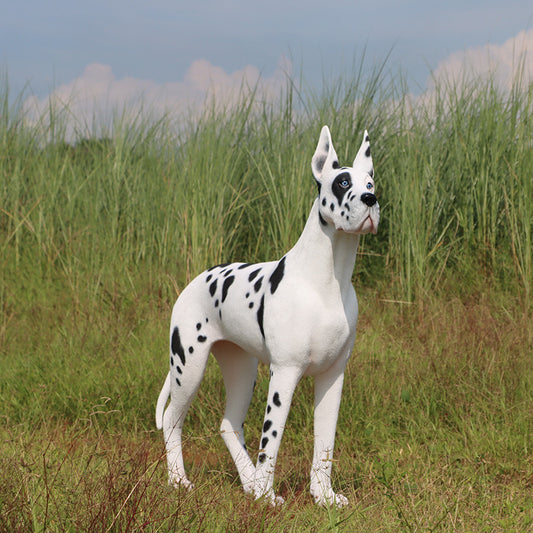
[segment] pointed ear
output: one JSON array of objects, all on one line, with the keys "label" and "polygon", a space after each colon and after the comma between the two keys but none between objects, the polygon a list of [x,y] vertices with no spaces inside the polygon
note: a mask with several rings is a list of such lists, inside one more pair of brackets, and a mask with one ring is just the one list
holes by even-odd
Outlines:
[{"label": "pointed ear", "polygon": [[370,152],[370,145],[368,132],[365,130],[362,144],[355,158],[353,164],[354,171],[369,174],[372,178],[374,173],[373,166],[372,158]]},{"label": "pointed ear", "polygon": [[315,153],[312,159],[312,170],[315,178],[319,183],[324,170],[336,168],[339,166],[337,155],[333,147],[330,132],[328,127],[324,126],[321,131],[320,137],[318,143]]}]

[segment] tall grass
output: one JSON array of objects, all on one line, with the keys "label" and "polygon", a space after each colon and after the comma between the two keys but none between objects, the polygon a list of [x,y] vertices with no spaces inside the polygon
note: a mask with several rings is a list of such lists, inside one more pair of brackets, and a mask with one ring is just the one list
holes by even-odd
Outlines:
[{"label": "tall grass", "polygon": [[[317,93],[292,80],[277,101],[262,101],[251,91],[234,108],[207,107],[203,115],[151,122],[140,115],[132,122],[117,118],[109,136],[69,139],[60,114],[29,125],[19,99],[12,105],[6,88],[0,100],[0,415],[2,480],[0,492],[0,527],[6,530],[227,530],[295,530],[359,530],[524,530],[532,525],[530,486],[533,425],[531,410],[533,336],[531,322],[533,193],[532,88],[502,94],[488,82],[470,86],[437,86],[433,95],[414,100],[385,79],[382,67],[370,72],[358,68]],[[312,452],[311,384],[305,380],[299,388],[282,448],[279,490],[291,503],[283,516],[242,501],[229,458],[217,433],[224,393],[219,373],[212,363],[187,423],[192,430],[186,460],[200,488],[191,495],[165,491],[162,436],[154,433],[153,406],[165,371],[170,307],[185,283],[209,265],[229,261],[257,261],[278,258],[298,239],[316,191],[309,164],[322,125],[329,123],[341,164],[351,165],[365,128],[369,129],[382,217],[378,235],[363,238],[354,276],[360,298],[361,315],[356,354],[348,369],[338,440],[339,482],[356,506],[342,514],[309,509],[306,493],[307,459]],[[249,441],[256,442],[269,375],[261,370],[250,415]]]}]

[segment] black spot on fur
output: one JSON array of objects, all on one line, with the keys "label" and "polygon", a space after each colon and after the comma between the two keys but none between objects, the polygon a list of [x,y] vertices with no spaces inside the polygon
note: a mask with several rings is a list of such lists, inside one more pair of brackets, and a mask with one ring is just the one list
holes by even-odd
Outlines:
[{"label": "black spot on fur", "polygon": [[248,278],[248,281],[253,281],[257,275],[258,275],[261,270],[261,268],[259,268],[252,272],[251,272]]},{"label": "black spot on fur", "polygon": [[330,205],[330,209],[333,213],[335,207],[333,203],[331,203]]},{"label": "black spot on fur", "polygon": [[232,272],[232,269],[229,269],[226,273],[225,271],[224,277],[225,277],[229,276]]},{"label": "black spot on fur", "polygon": [[344,206],[346,209],[346,210],[350,211],[350,207],[348,203],[345,203]]},{"label": "black spot on fur", "polygon": [[181,376],[182,372],[182,369],[178,366],[176,366],[177,373],[178,372]]},{"label": "black spot on fur", "polygon": [[365,156],[368,157],[370,157],[371,152],[370,151],[370,146],[368,146],[365,152]]},{"label": "black spot on fur", "polygon": [[185,365],[185,355],[183,347],[181,343],[178,327],[175,327],[172,334],[171,343],[171,350],[174,355],[178,355],[181,361],[182,365]]},{"label": "black spot on fur", "polygon": [[261,449],[264,449],[267,445],[269,440],[268,437],[263,437],[261,441]]},{"label": "black spot on fur", "polygon": [[201,329],[201,323],[197,323],[196,325],[196,329],[199,330]]},{"label": "black spot on fur", "polygon": [[373,177],[374,175],[374,169],[372,168],[369,173],[370,177]]},{"label": "black spot on fur", "polygon": [[198,342],[202,342],[202,343],[206,341],[207,339],[207,337],[202,335],[199,335],[197,338]]},{"label": "black spot on fur", "polygon": [[279,393],[277,392],[275,392],[273,398],[273,402],[275,406],[279,407],[281,406],[281,402],[279,397]]},{"label": "black spot on fur", "polygon": [[271,293],[274,294],[284,276],[285,258],[284,256],[279,262],[276,268],[272,274],[269,279],[271,286]]},{"label": "black spot on fur", "polygon": [[255,282],[254,286],[254,290],[256,293],[259,292],[260,289],[262,284],[263,277],[261,277]]},{"label": "black spot on fur", "polygon": [[275,429],[272,433],[272,435],[275,439],[277,436],[277,432]]},{"label": "black spot on fur", "polygon": [[321,213],[319,211],[319,219],[320,223],[324,226],[327,226],[327,222],[326,221],[323,217]]},{"label": "black spot on fur", "polygon": [[181,386],[180,380],[176,377],[175,379],[178,386]]},{"label": "black spot on fur", "polygon": [[173,367],[174,365],[174,361],[172,355],[170,358],[170,366]]},{"label": "black spot on fur", "polygon": [[266,459],[266,455],[265,453],[261,453],[258,458],[259,463],[263,464]]},{"label": "black spot on fur", "polygon": [[319,172],[321,172],[323,169],[325,162],[327,158],[328,157],[325,156],[321,157],[317,157],[315,161],[315,169]]},{"label": "black spot on fur", "polygon": [[231,263],[225,263],[217,265],[216,265],[212,267],[207,270],[208,272],[212,271],[217,268],[223,268],[229,265]]},{"label": "black spot on fur", "polygon": [[229,287],[231,286],[235,279],[235,276],[228,276],[224,281],[222,289],[222,302],[224,302],[226,298]]},{"label": "black spot on fur", "polygon": [[252,302],[249,303],[249,307],[251,310],[254,306],[254,303]]},{"label": "black spot on fur", "polygon": [[212,274],[209,274],[206,279],[206,282],[209,282],[212,278]]},{"label": "black spot on fur", "polygon": [[364,140],[366,141],[364,142],[369,142],[370,138],[369,140],[369,135],[367,134]]},{"label": "black spot on fur", "polygon": [[216,309],[219,305],[219,301],[218,298],[215,302],[214,306],[215,306]]},{"label": "black spot on fur", "polygon": [[267,405],[267,409],[266,411],[268,415],[271,411],[271,406],[269,405]]},{"label": "black spot on fur", "polygon": [[214,296],[215,293],[217,288],[217,279],[215,279],[211,284],[209,287],[209,291],[211,296]]},{"label": "black spot on fur", "polygon": [[189,346],[188,350],[191,355],[194,351],[194,348],[191,346]]},{"label": "black spot on fur", "polygon": [[318,191],[318,195],[320,195],[321,189],[321,184],[315,177],[315,181],[317,186]]},{"label": "black spot on fur", "polygon": [[339,167],[340,166],[338,161],[336,160],[332,162],[332,168],[334,169],[338,169]]},{"label": "black spot on fur", "polygon": [[240,270],[248,267],[249,265],[250,267],[250,263],[245,263],[241,264],[238,268],[238,270]]},{"label": "black spot on fur", "polygon": [[341,211],[341,216],[343,216],[344,218],[345,212],[343,211]]},{"label": "black spot on fur", "polygon": [[264,339],[265,337],[263,325],[264,311],[264,294],[261,299],[259,308],[257,312],[257,319],[260,331],[263,338]]},{"label": "black spot on fur", "polygon": [[266,420],[263,427],[263,433],[265,433],[269,430],[272,425],[272,421],[270,420]]},{"label": "black spot on fur", "polygon": [[247,298],[249,298],[250,294],[248,291],[245,296]]}]

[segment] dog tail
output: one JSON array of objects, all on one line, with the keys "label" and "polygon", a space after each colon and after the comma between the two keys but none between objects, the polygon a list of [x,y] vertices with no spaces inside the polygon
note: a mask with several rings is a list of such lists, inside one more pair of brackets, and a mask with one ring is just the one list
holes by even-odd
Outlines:
[{"label": "dog tail", "polygon": [[170,371],[167,375],[165,382],[161,391],[158,398],[156,408],[156,423],[157,429],[161,430],[163,426],[163,416],[165,407],[167,400],[170,395]]}]

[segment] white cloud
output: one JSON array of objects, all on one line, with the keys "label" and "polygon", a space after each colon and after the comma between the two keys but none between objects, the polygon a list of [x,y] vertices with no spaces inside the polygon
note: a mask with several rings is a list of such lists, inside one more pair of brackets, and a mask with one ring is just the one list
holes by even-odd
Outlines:
[{"label": "white cloud", "polygon": [[152,81],[129,77],[117,79],[109,65],[91,64],[87,66],[81,76],[70,82],[59,86],[47,97],[40,99],[34,96],[27,98],[23,106],[27,119],[33,123],[49,124],[49,108],[53,109],[55,114],[67,127],[67,138],[109,132],[114,116],[135,117],[140,113],[149,120],[156,120],[165,115],[175,118],[185,113],[199,112],[208,100],[220,106],[230,106],[240,101],[241,97],[255,89],[259,98],[271,99],[279,96],[287,84],[287,78],[291,73],[291,63],[282,57],[273,75],[265,78],[255,66],[247,66],[241,70],[229,73],[205,60],[194,61],[181,81],[158,84]]},{"label": "white cloud", "polygon": [[[461,84],[492,78],[496,86],[502,90],[510,90],[515,82],[520,82],[522,86],[526,86],[533,81],[533,29],[527,31],[523,31],[500,45],[490,44],[454,53],[440,63],[434,71],[432,77],[428,83],[429,89],[433,89],[436,83],[450,83],[452,87],[461,87]],[[516,78],[520,73],[521,79]]]}]

